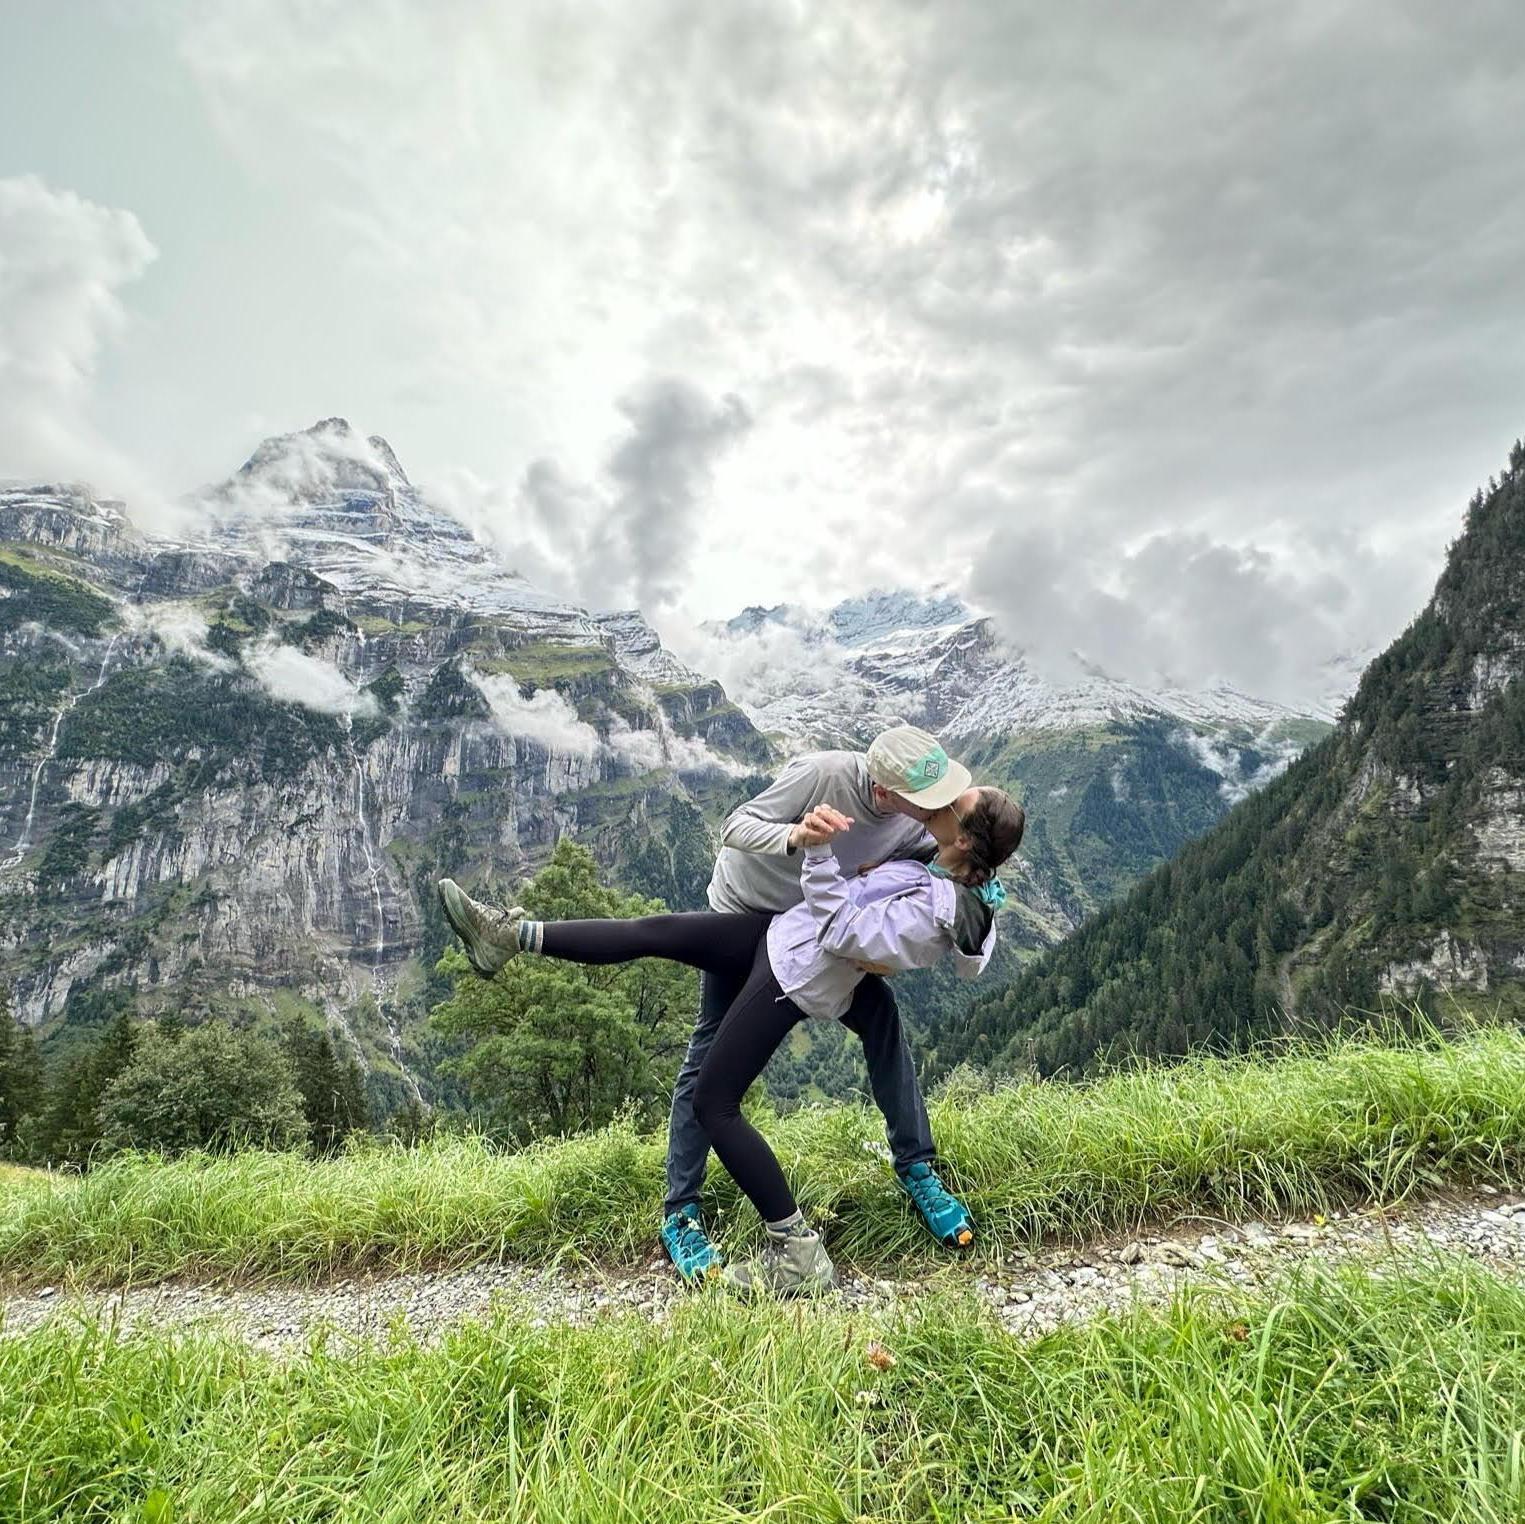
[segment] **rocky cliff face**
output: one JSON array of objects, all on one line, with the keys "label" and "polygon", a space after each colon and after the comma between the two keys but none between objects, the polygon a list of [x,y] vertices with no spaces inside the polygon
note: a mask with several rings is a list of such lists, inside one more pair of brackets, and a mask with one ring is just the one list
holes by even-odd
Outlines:
[{"label": "rocky cliff face", "polygon": [[50,1036],[87,1017],[92,994],[130,986],[149,1010],[158,1002],[255,1015],[279,1005],[306,1005],[345,1025],[382,1091],[396,1099],[428,1069],[415,1027],[444,936],[430,887],[441,870],[510,888],[568,828],[645,890],[692,904],[702,885],[661,881],[660,863],[686,854],[641,853],[644,843],[697,829],[771,767],[773,751],[719,687],[676,661],[636,613],[597,618],[533,590],[415,492],[386,445],[332,419],[303,434],[266,442],[236,476],[204,498],[207,529],[192,542],[138,535],[120,508],[67,485],[0,490],[0,955],[18,1012]]}]

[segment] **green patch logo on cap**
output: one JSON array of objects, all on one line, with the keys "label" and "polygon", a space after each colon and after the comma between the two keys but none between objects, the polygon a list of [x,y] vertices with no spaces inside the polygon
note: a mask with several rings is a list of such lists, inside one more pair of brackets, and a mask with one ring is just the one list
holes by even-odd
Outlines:
[{"label": "green patch logo on cap", "polygon": [[919,792],[937,782],[946,772],[948,765],[947,754],[941,746],[937,746],[905,770],[906,787],[913,792]]}]

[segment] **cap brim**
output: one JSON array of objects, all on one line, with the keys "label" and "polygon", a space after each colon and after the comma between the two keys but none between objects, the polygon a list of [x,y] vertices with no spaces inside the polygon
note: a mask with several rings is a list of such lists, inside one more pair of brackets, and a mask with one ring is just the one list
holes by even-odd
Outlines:
[{"label": "cap brim", "polygon": [[950,758],[947,775],[920,791],[897,789],[891,790],[921,808],[931,810],[939,809],[949,805],[972,786],[972,776],[968,769]]}]

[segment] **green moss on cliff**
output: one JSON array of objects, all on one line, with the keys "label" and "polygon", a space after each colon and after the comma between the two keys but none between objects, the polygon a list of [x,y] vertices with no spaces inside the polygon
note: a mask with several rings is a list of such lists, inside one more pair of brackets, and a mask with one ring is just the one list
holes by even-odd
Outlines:
[{"label": "green moss on cliff", "polygon": [[80,803],[69,803],[60,810],[57,822],[50,834],[37,871],[37,885],[40,898],[55,898],[68,881],[86,870],[90,863],[93,844],[100,822],[101,813],[98,808]]},{"label": "green moss on cliff", "polygon": [[219,771],[252,767],[258,776],[276,781],[297,776],[315,757],[345,744],[341,722],[295,704],[280,703],[244,678],[210,671],[178,657],[161,667],[121,669],[80,701],[61,726],[58,755],[62,759],[103,759],[135,763],[146,767],[164,762],[211,761]]},{"label": "green moss on cliff", "polygon": [[458,661],[450,660],[434,671],[416,707],[416,715],[420,720],[452,719],[464,717],[485,718],[490,711],[480,691],[465,676]]},{"label": "green moss on cliff", "polygon": [[34,621],[56,630],[67,631],[89,637],[98,636],[113,619],[113,603],[88,584],[46,565],[26,547],[0,547],[0,618],[0,631],[10,631]]},{"label": "green moss on cliff", "polygon": [[521,685],[554,686],[576,679],[602,676],[615,671],[614,661],[604,648],[549,641],[540,641],[516,647],[500,655],[482,657],[475,660],[476,669],[484,674],[511,674]]},{"label": "green moss on cliff", "polygon": [[322,607],[305,620],[283,631],[282,638],[286,643],[298,645],[305,649],[321,644],[337,636],[353,633],[357,628],[351,620],[341,613]]},{"label": "green moss on cliff", "polygon": [[44,731],[63,702],[69,686],[70,674],[67,665],[48,656],[37,659],[28,657],[0,668],[0,755],[28,755],[45,740]]}]

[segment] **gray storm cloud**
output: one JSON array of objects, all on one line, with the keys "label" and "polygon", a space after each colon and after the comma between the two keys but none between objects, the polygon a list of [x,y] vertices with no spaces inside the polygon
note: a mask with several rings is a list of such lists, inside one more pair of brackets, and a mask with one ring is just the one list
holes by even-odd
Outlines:
[{"label": "gray storm cloud", "polygon": [[1203,534],[1164,533],[1151,536],[1132,549],[1106,544],[1082,529],[1010,529],[996,532],[969,572],[971,593],[994,617],[1002,632],[1044,676],[1062,684],[1097,669],[1108,676],[1156,687],[1193,687],[1222,682],[1293,704],[1309,696],[1324,661],[1341,648],[1342,632],[1353,622],[1370,628],[1384,617],[1381,605],[1318,562],[1311,548],[1303,558],[1215,542]]},{"label": "gray storm cloud", "polygon": [[675,377],[648,382],[622,398],[619,406],[631,429],[610,458],[607,472],[619,490],[606,516],[600,539],[623,547],[634,579],[636,601],[642,608],[661,608],[682,594],[714,461],[752,427],[752,419],[745,405],[734,394],[714,402],[694,385]]},{"label": "gray storm cloud", "polygon": [[[617,407],[629,426],[604,463],[605,486],[575,482],[552,461],[537,461],[527,469],[520,492],[526,513],[520,523],[532,528],[541,546],[533,561],[571,594],[599,609],[634,605],[652,613],[682,596],[700,535],[715,463],[752,427],[752,417],[742,399],[730,394],[717,400],[683,378],[661,377],[649,379],[622,396]],[[522,543],[510,538],[510,554]]]},{"label": "gray storm cloud", "polygon": [[[1512,339],[1524,306],[1525,7],[1499,0],[1446,9],[1425,0],[1320,0],[1204,6],[846,0],[836,7],[591,3],[318,5],[291,0],[154,0],[164,67],[196,104],[231,185],[244,173],[303,215],[299,238],[283,218],[238,227],[243,263],[177,289],[194,354],[166,345],[154,360],[201,419],[287,411],[306,377],[343,391],[314,405],[381,419],[427,482],[441,480],[525,576],[602,605],[638,602],[701,622],[744,606],[953,579],[982,554],[1059,557],[1069,580],[1040,598],[1071,623],[1076,646],[1188,668],[1210,647],[1251,690],[1294,682],[1316,638],[1334,650],[1381,642],[1404,625],[1433,579],[1470,490],[1497,466],[1525,419],[1525,348]],[[164,417],[159,452],[192,447],[209,432]],[[1158,559],[1181,565],[1201,607],[1184,610]],[[71,129],[68,102],[33,135],[40,152]],[[154,240],[183,254],[201,230],[160,224]],[[810,544],[809,587],[781,546]]]}]

